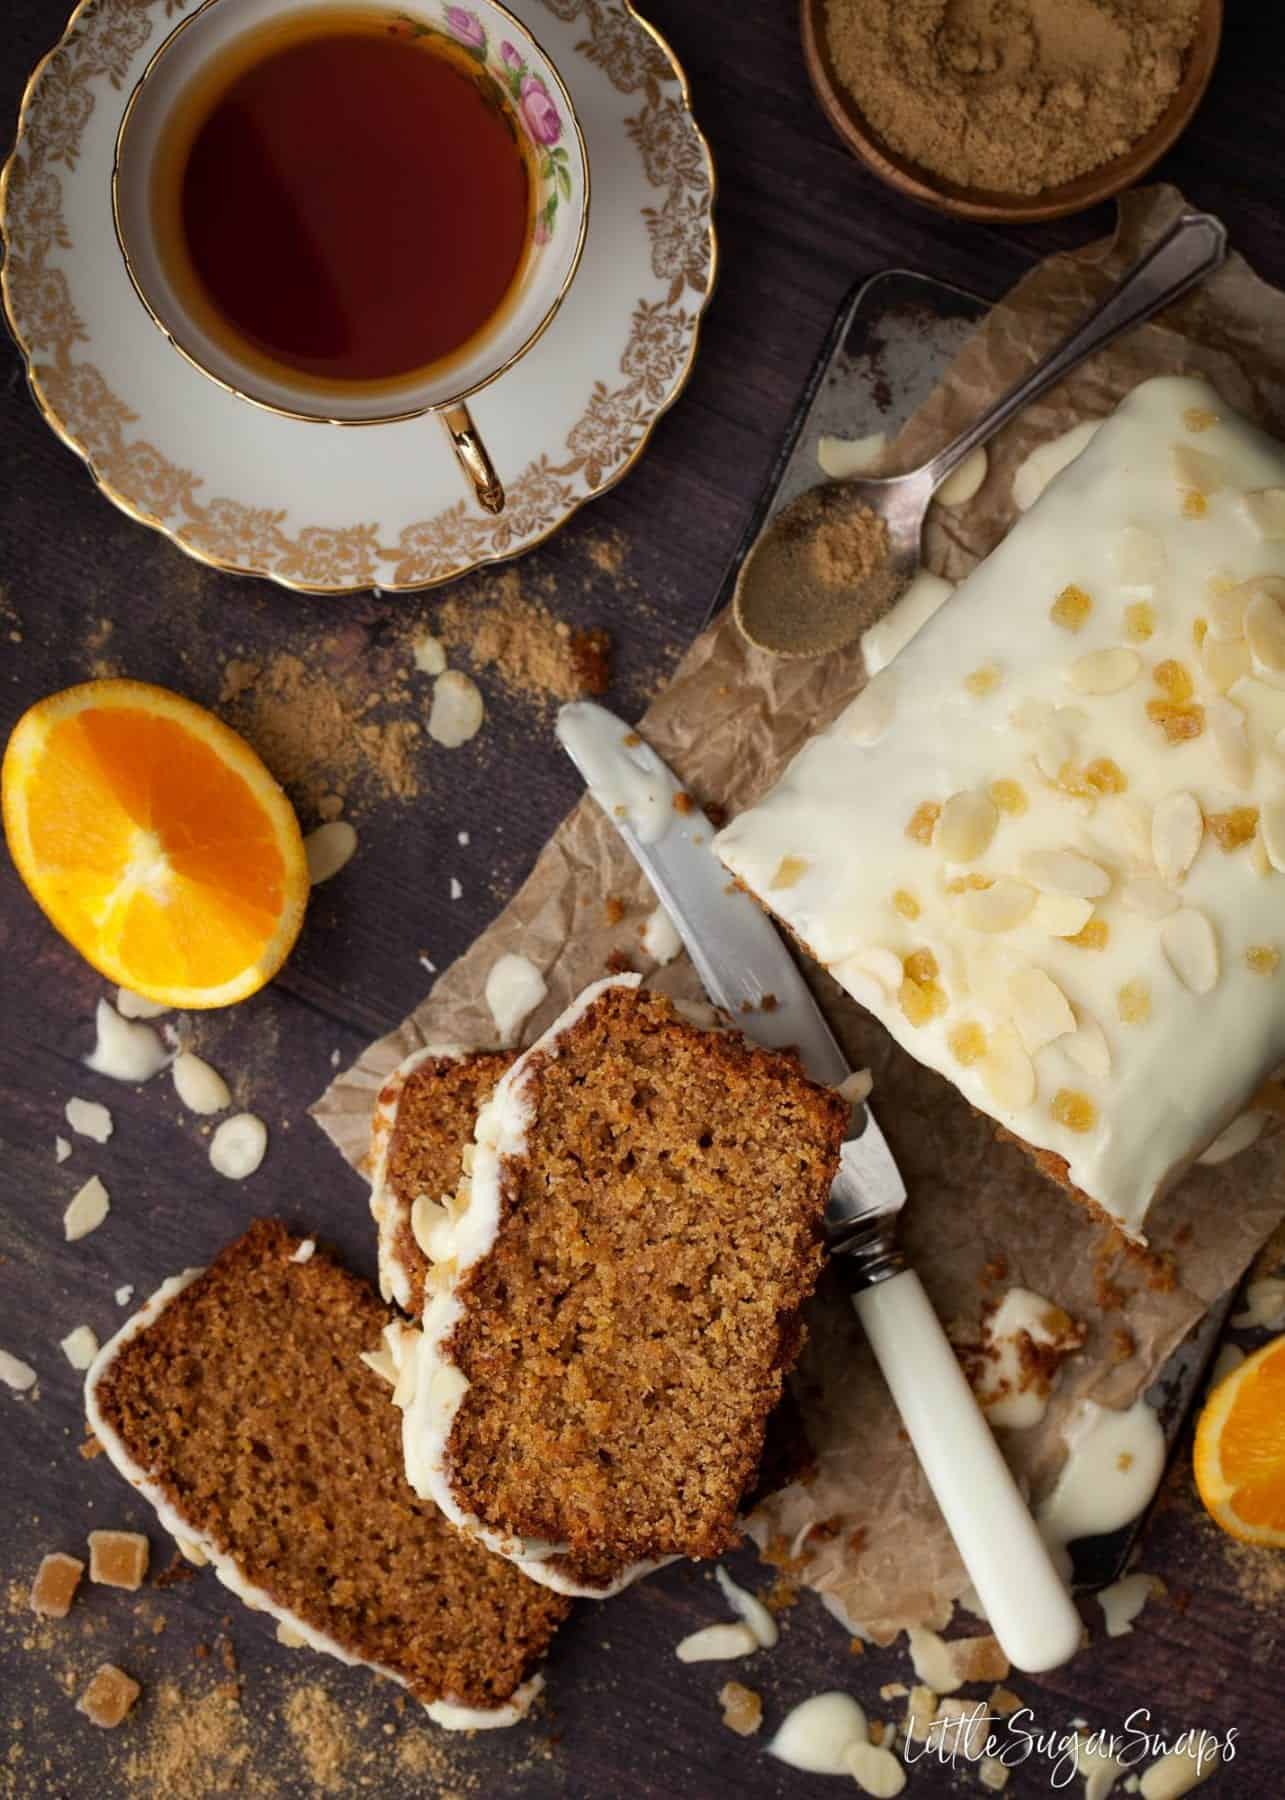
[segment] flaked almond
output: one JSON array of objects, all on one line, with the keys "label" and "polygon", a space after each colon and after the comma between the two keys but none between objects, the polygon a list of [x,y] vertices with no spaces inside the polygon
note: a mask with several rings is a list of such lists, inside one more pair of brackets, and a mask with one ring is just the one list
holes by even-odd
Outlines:
[{"label": "flaked almond", "polygon": [[844,967],[850,966],[873,979],[889,998],[898,992],[904,978],[904,970],[901,958],[891,950],[878,945],[863,950],[850,958]]},{"label": "flaked almond", "polygon": [[1252,760],[1245,715],[1235,703],[1225,698],[1218,698],[1206,704],[1206,720],[1213,746],[1223,773],[1232,785],[1243,788],[1249,786],[1252,770]]},{"label": "flaked almond", "polygon": [[1233,641],[1244,637],[1244,617],[1253,584],[1241,583],[1214,586],[1212,582],[1207,592],[1206,607],[1209,635],[1219,640]]},{"label": "flaked almond", "polygon": [[985,889],[969,889],[962,895],[960,910],[963,922],[972,929],[987,932],[1003,932],[1015,928],[1031,913],[1036,901],[1036,890],[1027,883],[1002,876]]},{"label": "flaked almond", "polygon": [[182,1050],[175,1058],[171,1072],[178,1099],[189,1110],[205,1116],[225,1109],[231,1102],[230,1090],[221,1075],[209,1064],[189,1050]]},{"label": "flaked almond", "polygon": [[1259,536],[1266,541],[1276,541],[1285,540],[1285,487],[1272,487],[1246,493],[1243,498],[1243,506],[1247,517]]},{"label": "flaked almond", "polygon": [[71,1242],[89,1234],[100,1226],[108,1215],[110,1204],[108,1192],[99,1178],[93,1175],[78,1191],[64,1212],[64,1232],[66,1241]]},{"label": "flaked almond", "polygon": [[1087,653],[1072,664],[1069,673],[1071,684],[1081,693],[1096,696],[1110,695],[1124,690],[1138,678],[1142,668],[1142,659],[1136,651],[1122,647],[1112,647]]},{"label": "flaked almond", "polygon": [[1022,874],[1038,888],[1046,892],[1069,894],[1088,899],[1100,898],[1108,892],[1111,882],[1110,874],[1102,866],[1077,851],[1063,849],[1027,852],[1022,859]]},{"label": "flaked almond", "polygon": [[1076,1030],[1074,1013],[1062,990],[1044,971],[1033,966],[1016,971],[1008,983],[1009,1009],[1025,1050],[1032,1056],[1048,1044]]},{"label": "flaked almond", "polygon": [[1035,1068],[1014,1026],[1006,1022],[1001,1024],[991,1033],[988,1050],[977,1066],[988,1094],[997,1105],[1008,1111],[1019,1111],[1031,1105],[1036,1097],[1037,1085]]},{"label": "flaked almond", "polygon": [[1253,671],[1272,686],[1285,686],[1285,608],[1281,605],[1285,594],[1285,579],[1265,576],[1254,583],[1254,591],[1245,609],[1245,636],[1249,647]]},{"label": "flaked almond", "polygon": [[1199,850],[1204,830],[1204,817],[1200,806],[1194,795],[1185,791],[1176,791],[1164,797],[1155,807],[1152,817],[1151,845],[1153,858],[1162,879],[1172,885],[1182,880]]},{"label": "flaked almond", "polygon": [[1111,1051],[1105,1034],[1098,1022],[1087,1016],[1081,1016],[1076,1030],[1060,1040],[1060,1049],[1085,1073],[1096,1080],[1103,1081],[1108,1078],[1111,1068]]},{"label": "flaked almond", "polygon": [[1059,709],[1058,715],[1039,733],[1034,750],[1035,763],[1047,781],[1057,784],[1063,770],[1074,763],[1078,746],[1075,732],[1063,714],[1066,709]]},{"label": "flaked almond", "polygon": [[1053,722],[1057,709],[1048,702],[1028,697],[1019,703],[1009,713],[1010,722],[1017,730],[1032,734],[1042,732]]},{"label": "flaked almond", "polygon": [[1167,554],[1163,540],[1154,532],[1143,527],[1131,526],[1121,531],[1112,542],[1112,556],[1120,585],[1129,592],[1148,597],[1164,582],[1167,572]]},{"label": "flaked almond", "polygon": [[1162,946],[1169,964],[1183,985],[1196,995],[1211,992],[1218,980],[1219,964],[1217,943],[1213,928],[1207,916],[1195,908],[1183,908],[1160,921],[1159,929]]},{"label": "flaked almond", "polygon": [[1091,901],[1074,895],[1058,893],[1040,893],[1031,916],[1031,926],[1047,935],[1062,938],[1070,938],[1082,931],[1092,917],[1093,905]]},{"label": "flaked almond", "polygon": [[1268,861],[1275,870],[1285,872],[1285,797],[1279,797],[1266,803],[1260,808],[1259,833]]},{"label": "flaked almond", "polygon": [[347,820],[335,820],[319,826],[304,838],[304,847],[308,865],[310,885],[315,886],[328,881],[346,865],[356,851],[358,839],[356,830]]},{"label": "flaked almond", "polygon": [[1220,695],[1225,695],[1237,681],[1251,673],[1251,659],[1249,647],[1243,638],[1231,639],[1217,639],[1211,634],[1205,638],[1199,652],[1202,669],[1208,683]]},{"label": "flaked almond", "polygon": [[1207,452],[1196,449],[1184,443],[1175,443],[1171,448],[1171,466],[1176,483],[1183,491],[1194,491],[1206,496],[1220,492],[1225,484],[1223,465],[1219,459]]},{"label": "flaked almond", "polygon": [[1177,910],[1180,904],[1179,898],[1165,882],[1157,877],[1145,875],[1128,878],[1121,890],[1121,900],[1128,909],[1148,919],[1158,920]]},{"label": "flaked almond", "polygon": [[999,819],[998,811],[993,801],[984,794],[966,791],[952,795],[944,804],[934,830],[933,847],[950,862],[971,862],[983,854],[993,838]]},{"label": "flaked almond", "polygon": [[484,705],[481,693],[474,681],[461,671],[448,669],[436,678],[427,726],[428,735],[445,748],[458,747],[476,735],[484,720]]}]

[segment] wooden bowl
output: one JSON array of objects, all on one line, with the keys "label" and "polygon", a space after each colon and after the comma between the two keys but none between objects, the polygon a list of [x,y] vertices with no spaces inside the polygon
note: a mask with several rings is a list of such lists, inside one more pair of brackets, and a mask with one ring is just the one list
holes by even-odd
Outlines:
[{"label": "wooden bowl", "polygon": [[861,161],[895,190],[950,215],[982,221],[1027,222],[1061,217],[1096,205],[1137,182],[1174,144],[1190,120],[1207,87],[1218,52],[1223,12],[1222,0],[1201,0],[1196,30],[1179,85],[1163,115],[1124,154],[1075,179],[1032,195],[1016,195],[953,184],[918,166],[890,147],[875,133],[839,77],[831,59],[825,27],[827,0],[801,0],[801,23],[805,60],[819,103],[838,135]]}]

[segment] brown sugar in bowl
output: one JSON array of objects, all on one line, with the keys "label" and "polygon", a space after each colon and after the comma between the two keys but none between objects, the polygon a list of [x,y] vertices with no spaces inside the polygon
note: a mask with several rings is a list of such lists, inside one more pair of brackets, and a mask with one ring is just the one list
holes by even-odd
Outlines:
[{"label": "brown sugar in bowl", "polygon": [[1201,0],[1197,23],[1180,82],[1163,114],[1126,152],[1079,177],[1029,196],[955,185],[909,160],[884,142],[872,128],[837,73],[830,54],[826,26],[827,0],[801,0],[801,26],[805,61],[819,104],[838,135],[858,159],[896,191],[953,216],[991,222],[1030,222],[1066,216],[1105,201],[1139,181],[1179,138],[1203,97],[1217,59],[1223,14],[1222,0]]}]

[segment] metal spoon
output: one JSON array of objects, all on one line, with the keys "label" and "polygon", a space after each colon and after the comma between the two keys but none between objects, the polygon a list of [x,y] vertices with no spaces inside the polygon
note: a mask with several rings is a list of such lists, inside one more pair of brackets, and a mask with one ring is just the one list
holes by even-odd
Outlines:
[{"label": "metal spoon", "polygon": [[[987,442],[1025,406],[1071,372],[1081,362],[1179,297],[1223,262],[1228,247],[1225,226],[1211,215],[1185,211],[1151,250],[1141,257],[1079,326],[953,442],[922,466],[902,475],[819,484],[781,510],[762,531],[742,564],[733,599],[734,615],[743,634],[758,647],[789,658],[818,655],[847,643],[909,580],[919,566],[921,529],[934,493],[971,451]],[[878,515],[887,530],[887,555],[875,573],[851,587],[823,580],[799,547],[815,529],[819,512],[842,526],[844,513]],[[789,586],[789,605],[782,604],[782,585]]]}]

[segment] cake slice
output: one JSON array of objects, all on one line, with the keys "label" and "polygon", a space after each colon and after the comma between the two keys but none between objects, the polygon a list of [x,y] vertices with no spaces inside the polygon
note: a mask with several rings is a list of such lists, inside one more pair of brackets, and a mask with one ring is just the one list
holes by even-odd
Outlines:
[{"label": "cake slice", "polygon": [[168,1281],[101,1351],[85,1378],[89,1426],[118,1471],[147,1498],[186,1554],[205,1562],[250,1606],[271,1613],[289,1635],[346,1662],[367,1664],[406,1687],[440,1724],[460,1728],[511,1724],[525,1712],[543,1679],[534,1672],[568,1604],[458,1532],[404,1480],[398,1416],[385,1381],[362,1359],[378,1349],[391,1315],[365,1284],[277,1222],[259,1221],[204,1271],[194,1270]]},{"label": "cake slice", "polygon": [[721,832],[714,846],[728,868],[900,1042],[1033,1151],[1039,1164],[1137,1238],[1152,1204],[1250,1100],[1285,1050],[1285,448],[1236,415],[1205,382],[1167,377],[1141,384],[954,595],[832,725],[808,741],[767,796]]},{"label": "cake slice", "polygon": [[805,1078],[796,1060],[694,1022],[670,1001],[626,975],[595,984],[508,1071],[479,1115],[471,1175],[426,1235],[433,1261],[422,1335],[402,1335],[407,1474],[452,1520],[547,1584],[572,1592],[611,1592],[666,1557],[714,1557],[736,1539],[739,1507],[758,1470],[767,1420],[802,1341],[799,1313],[822,1266],[822,1218],[849,1117],[845,1102]]},{"label": "cake slice", "polygon": [[371,1127],[371,1210],[377,1225],[380,1286],[383,1296],[417,1317],[422,1312],[428,1259],[415,1233],[430,1208],[457,1191],[463,1173],[462,1154],[471,1142],[478,1112],[513,1059],[507,1052],[469,1052],[454,1046],[430,1046],[402,1061],[380,1092]]}]

